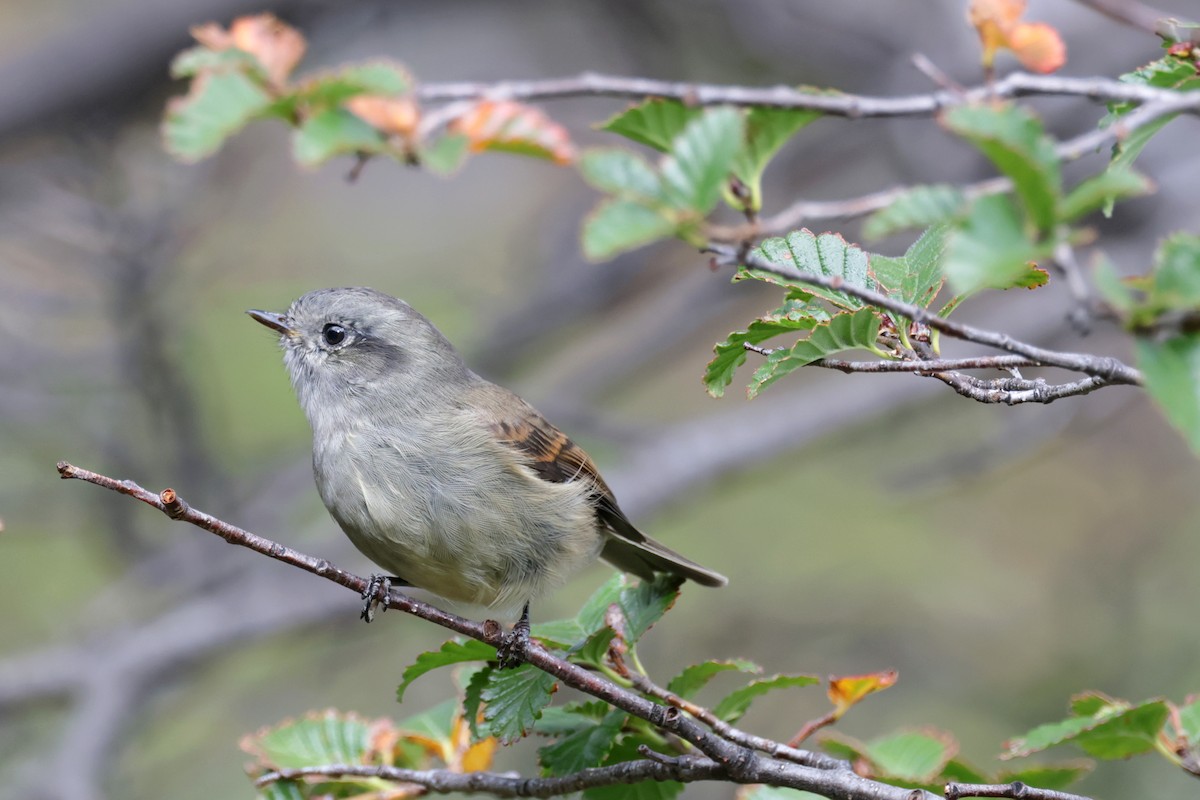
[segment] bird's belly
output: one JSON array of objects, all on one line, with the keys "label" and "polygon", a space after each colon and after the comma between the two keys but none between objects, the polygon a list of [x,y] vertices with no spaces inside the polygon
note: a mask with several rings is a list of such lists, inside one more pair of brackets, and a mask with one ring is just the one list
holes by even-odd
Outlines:
[{"label": "bird's belly", "polygon": [[597,556],[602,542],[586,487],[576,484],[547,484],[519,467],[493,460],[464,457],[464,448],[453,452],[430,452],[428,448],[405,448],[389,441],[378,447],[343,447],[339,453],[313,459],[325,504],[358,550],[389,573],[453,601],[513,609],[555,585]]}]

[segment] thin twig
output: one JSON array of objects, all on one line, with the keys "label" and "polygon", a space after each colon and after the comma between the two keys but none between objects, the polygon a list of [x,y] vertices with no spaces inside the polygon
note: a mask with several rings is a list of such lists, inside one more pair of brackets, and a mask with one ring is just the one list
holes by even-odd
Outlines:
[{"label": "thin twig", "polygon": [[953,372],[939,372],[930,376],[944,382],[961,395],[982,403],[1014,405],[1029,403],[1048,404],[1058,399],[1086,395],[1111,383],[1105,379],[1094,376],[1063,384],[1051,384],[1042,379],[1027,380],[1014,378],[986,381]]},{"label": "thin twig", "polygon": [[713,253],[718,263],[729,266],[740,265],[777,275],[791,281],[828,288],[857,298],[871,305],[888,310],[951,336],[1024,356],[1047,366],[1054,366],[1101,378],[1110,383],[1118,384],[1143,385],[1142,373],[1114,358],[1087,354],[1053,351],[1015,340],[1008,334],[984,330],[939,316],[928,309],[900,301],[871,289],[846,282],[839,276],[827,276],[803,271],[790,264],[775,262],[752,252],[741,255],[738,248],[723,244],[711,244],[707,251]]},{"label": "thin twig", "polygon": [[955,782],[946,783],[944,795],[947,800],[959,800],[963,798],[1011,798],[1015,800],[1090,800],[1084,796],[1056,790],[1038,789],[1018,781],[1007,784],[970,784]]},{"label": "thin twig", "polygon": [[415,90],[419,101],[436,102],[481,99],[547,100],[583,96],[605,96],[639,100],[647,98],[674,99],[693,106],[727,105],[806,109],[849,118],[929,116],[945,108],[994,98],[1039,95],[1083,96],[1095,100],[1146,103],[1184,99],[1181,110],[1200,108],[1200,91],[1178,92],[1103,78],[1080,78],[1014,73],[993,84],[974,87],[961,92],[943,90],[919,95],[884,97],[848,94],[820,94],[782,85],[764,88],[668,81],[585,72],[575,76],[524,81],[428,83]]},{"label": "thin twig", "polygon": [[456,772],[449,770],[418,770],[387,766],[380,766],[340,764],[281,770],[264,774],[254,782],[259,788],[281,780],[295,780],[308,777],[319,778],[364,777],[418,785],[434,793],[485,793],[499,797],[528,797],[547,798],[570,794],[591,788],[628,784],[649,780],[691,782],[728,779],[725,768],[713,760],[697,756],[684,755],[667,759],[648,759],[628,761],[608,766],[584,769],[570,775],[530,778],[493,772]]},{"label": "thin twig", "polygon": [[[1173,18],[1177,15],[1158,9],[1136,0],[1075,0],[1080,4],[1090,8],[1120,23],[1156,34],[1165,38],[1179,39],[1189,36],[1196,37],[1198,33],[1192,24]],[[1198,41],[1194,37],[1190,41]]]},{"label": "thin twig", "polygon": [[985,369],[1007,370],[1013,368],[1039,366],[1039,362],[1023,356],[1008,356],[1000,355],[969,358],[892,361],[848,361],[836,359],[819,359],[808,365],[838,370],[848,373],[877,373],[906,372],[927,373],[962,370]]}]

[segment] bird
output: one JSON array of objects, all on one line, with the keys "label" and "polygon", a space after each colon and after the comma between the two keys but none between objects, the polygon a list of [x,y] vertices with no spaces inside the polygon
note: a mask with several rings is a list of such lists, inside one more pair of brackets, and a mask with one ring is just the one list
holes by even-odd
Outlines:
[{"label": "bird", "polygon": [[368,621],[381,586],[385,597],[393,583],[421,588],[450,601],[485,606],[501,615],[521,614],[502,644],[501,665],[519,661],[529,644],[529,604],[597,558],[646,581],[663,572],[709,587],[725,586],[727,579],[648,537],[629,520],[589,455],[521,397],[475,373],[435,325],[404,301],[367,287],[316,289],[295,300],[284,313],[251,309],[247,314],[279,335],[287,373],[313,433],[313,470],[318,491],[329,513],[360,552],[389,574],[372,576],[362,616]]}]

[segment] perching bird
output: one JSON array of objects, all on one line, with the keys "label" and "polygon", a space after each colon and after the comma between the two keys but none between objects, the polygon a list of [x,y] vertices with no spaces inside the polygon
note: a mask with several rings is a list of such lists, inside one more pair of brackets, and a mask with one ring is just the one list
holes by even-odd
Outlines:
[{"label": "perching bird", "polygon": [[[509,644],[518,649],[527,643],[529,602],[598,557],[646,580],[663,571],[713,587],[725,585],[726,578],[691,561],[643,534],[628,520],[588,455],[519,396],[474,374],[438,328],[403,301],[366,287],[314,290],[294,302],[285,314],[254,310],[248,312],[255,320],[280,333],[286,369],[313,431],[313,463],[317,487],[326,507],[356,547],[400,583],[423,588],[450,600],[485,605],[502,612],[522,611]],[[376,586],[366,595],[368,617]]]}]

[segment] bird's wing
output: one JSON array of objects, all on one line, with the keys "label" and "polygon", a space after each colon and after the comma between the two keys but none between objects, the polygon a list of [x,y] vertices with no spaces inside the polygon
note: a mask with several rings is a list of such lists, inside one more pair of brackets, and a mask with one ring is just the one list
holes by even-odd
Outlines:
[{"label": "bird's wing", "polygon": [[512,395],[514,401],[503,404],[507,412],[496,419],[491,427],[497,439],[524,454],[528,464],[542,480],[553,482],[587,481],[592,485],[598,522],[612,534],[602,550],[601,556],[621,569],[651,580],[654,572],[666,572],[682,576],[707,586],[723,586],[728,582],[725,577],[699,565],[645,535],[631,523],[620,508],[611,490],[586,452],[524,401]]}]

